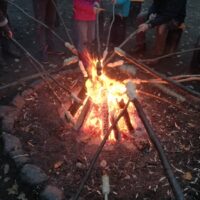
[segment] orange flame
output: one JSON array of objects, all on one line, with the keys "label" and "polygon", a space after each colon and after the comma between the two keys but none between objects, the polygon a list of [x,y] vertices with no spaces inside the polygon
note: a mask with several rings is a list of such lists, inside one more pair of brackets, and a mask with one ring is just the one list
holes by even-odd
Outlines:
[{"label": "orange flame", "polygon": [[[111,79],[107,76],[105,74],[102,69],[102,74],[98,77],[96,68],[97,60],[92,58],[87,53],[87,57],[89,62],[88,72],[89,70],[90,78],[86,82],[87,95],[91,98],[93,105],[92,109],[91,109],[83,128],[84,132],[88,132],[94,135],[98,135],[102,138],[105,133],[103,133],[104,125],[106,119],[108,123],[108,129],[111,125],[111,118],[116,118],[120,112],[121,108],[119,107],[119,103],[122,99],[126,105],[127,101],[128,103],[128,98],[126,94],[126,88],[124,83]],[[122,135],[122,139],[127,135],[128,131],[126,124],[123,118],[121,118],[118,123],[118,127],[119,131]],[[109,138],[109,141],[115,141],[116,139],[113,131],[112,131]],[[135,109],[130,105],[127,111],[131,114],[134,114]],[[135,128],[135,121],[132,120],[131,123]]]}]

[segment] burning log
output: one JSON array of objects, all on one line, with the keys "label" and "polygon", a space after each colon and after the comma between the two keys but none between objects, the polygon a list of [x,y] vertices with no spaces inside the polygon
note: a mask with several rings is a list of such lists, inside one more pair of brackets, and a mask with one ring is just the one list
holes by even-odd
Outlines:
[{"label": "burning log", "polygon": [[[69,111],[73,117],[75,115],[80,106],[80,103],[79,103],[75,101],[76,102],[72,102],[74,103],[70,106]],[[86,95],[86,91],[85,84],[81,89],[78,95],[78,99],[79,98],[83,100],[84,100]]]},{"label": "burning log", "polygon": [[102,94],[104,98],[104,101],[102,105],[102,119],[103,125],[102,123],[103,134],[106,135],[108,131],[109,125],[109,115],[108,104],[107,97],[105,89],[103,92],[102,90]]},{"label": "burning log", "polygon": [[69,111],[65,111],[64,115],[65,113],[64,117],[65,115],[65,119],[67,120],[67,122],[73,123],[71,124],[75,125],[75,121],[73,117]]},{"label": "burning log", "polygon": [[[128,111],[127,112],[127,108],[124,112],[124,113],[123,117],[127,126],[130,133],[133,133],[134,131],[134,127],[132,126]],[[120,108],[123,109],[124,109],[126,105],[123,99],[118,103]]]},{"label": "burning log", "polygon": [[88,74],[84,66],[82,61],[79,61],[79,66],[84,78],[88,78]]},{"label": "burning log", "polygon": [[74,130],[78,131],[83,125],[87,118],[87,116],[89,113],[89,111],[92,105],[92,102],[90,98],[88,97],[84,104],[80,114],[78,117],[78,118],[74,126]]},{"label": "burning log", "polygon": [[115,137],[116,140],[119,141],[121,140],[121,135],[118,127],[117,124],[114,124],[115,120],[114,114],[112,112],[111,117],[111,124],[113,125],[113,129]]}]

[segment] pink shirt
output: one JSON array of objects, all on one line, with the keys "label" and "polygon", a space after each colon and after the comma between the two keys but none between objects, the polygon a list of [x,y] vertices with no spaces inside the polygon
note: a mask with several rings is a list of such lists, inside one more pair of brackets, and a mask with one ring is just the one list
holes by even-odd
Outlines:
[{"label": "pink shirt", "polygon": [[93,10],[94,2],[99,2],[99,0],[73,0],[74,17],[75,20],[86,21],[92,21],[96,20],[96,15]]}]

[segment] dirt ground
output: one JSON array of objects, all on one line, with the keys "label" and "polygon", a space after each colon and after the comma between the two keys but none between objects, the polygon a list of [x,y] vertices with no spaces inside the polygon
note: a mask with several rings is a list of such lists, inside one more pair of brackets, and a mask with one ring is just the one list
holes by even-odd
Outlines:
[{"label": "dirt ground", "polygon": [[[50,181],[64,190],[66,199],[70,199],[71,195],[75,193],[84,175],[87,171],[90,161],[96,150],[100,141],[97,139],[98,135],[90,129],[86,132],[76,132],[71,129],[70,126],[63,123],[58,112],[60,105],[56,103],[48,88],[42,88],[26,98],[26,104],[23,108],[19,118],[15,125],[15,133],[23,142],[23,146],[35,163],[41,167],[50,177]],[[102,199],[101,188],[101,177],[105,170],[110,177],[111,189],[109,199],[118,200],[127,199],[147,199],[162,200],[173,199],[173,195],[158,157],[157,153],[151,144],[145,131],[137,117],[137,125],[131,138],[126,137],[121,142],[111,143],[108,142],[100,156],[90,178],[85,186],[81,196],[84,199]],[[139,98],[164,147],[166,154],[169,159],[176,177],[184,191],[185,199],[198,199],[199,195],[199,171],[198,167],[199,157],[199,125],[198,120],[200,116],[198,111],[186,104],[177,103],[171,98],[152,87],[144,86],[140,86],[140,91],[145,92],[152,95]],[[74,76],[66,77],[59,81],[69,85]],[[66,95],[56,90],[60,97]],[[159,100],[154,97],[159,95]],[[43,112],[40,112],[42,108]]]},{"label": "dirt ground", "polygon": [[[111,181],[111,192],[110,199],[173,199],[170,187],[165,177],[155,150],[151,148],[143,151],[137,150],[133,153],[119,145],[112,150],[112,156],[110,156],[110,151],[104,151],[91,177],[84,190],[82,198],[87,199],[102,199],[101,192],[101,174],[100,161],[106,160]],[[166,151],[168,158],[173,165],[173,169],[177,178],[181,185],[188,200],[195,200],[199,199],[199,159],[199,112],[191,108],[184,105],[178,105],[178,108],[172,100],[173,105],[146,97],[142,102],[152,121]],[[78,185],[85,172],[92,154],[94,151],[94,147],[88,150],[85,144],[79,144],[75,147],[71,146],[66,147],[66,144],[71,144],[77,139],[65,134],[66,130],[61,126],[59,121],[53,120],[57,113],[53,112],[40,124],[43,129],[39,131],[37,136],[33,132],[39,130],[35,129],[30,135],[23,135],[27,131],[21,132],[25,144],[30,140],[34,147],[28,146],[25,147],[33,157],[34,162],[39,165],[50,175],[53,182],[64,190],[67,198],[76,191]],[[25,48],[33,54],[37,53],[37,46],[34,32],[35,28],[35,24],[12,6],[9,6],[9,14],[16,40],[23,44]],[[9,169],[7,160],[0,152],[0,200],[9,199],[9,200],[20,199],[33,199],[33,197],[26,196],[23,188],[18,188],[16,180],[16,171]],[[186,21],[186,29],[183,34],[179,50],[193,48],[200,31],[200,15],[199,10],[200,4],[199,0],[188,0],[188,9]],[[6,58],[10,66],[6,69],[0,69],[0,86],[2,86],[19,79],[36,73],[29,60],[23,53],[21,59],[16,59]],[[183,56],[179,56],[164,60],[155,67],[155,69],[168,75],[181,74],[188,74],[192,54],[184,54]],[[26,89],[31,81],[6,89],[0,91],[0,103],[4,105],[8,104],[13,97],[18,93]],[[72,36],[72,8],[71,1],[63,1],[59,0],[59,7],[60,11],[64,18]],[[59,68],[62,64],[64,57],[55,56],[50,58],[51,64],[45,67],[49,70],[54,70]],[[48,112],[52,109],[52,104],[51,100],[45,107],[39,100],[40,104],[36,104],[32,114],[30,110],[30,116],[37,117],[38,109],[42,107]],[[14,2],[24,8],[28,13],[33,14],[31,1],[23,0],[15,0]],[[63,26],[59,26],[56,30],[63,38],[67,39]],[[153,44],[153,35],[151,32],[148,37],[148,52]],[[150,92],[158,96],[159,92],[151,88],[142,88],[143,91]],[[44,141],[48,141],[46,149],[40,149],[39,147]],[[42,100],[45,90],[43,91],[38,91],[38,99]],[[38,154],[41,150],[47,153],[51,153],[52,157],[46,158],[45,154]],[[198,83],[191,83],[189,87],[199,89]],[[64,49],[63,45],[57,40],[57,49]],[[133,48],[134,40],[133,39],[125,49]],[[61,161],[62,164],[56,169],[55,164]],[[47,159],[42,165],[39,158]],[[129,23],[128,32],[134,30]],[[147,0],[143,8],[145,9],[149,3]],[[79,152],[73,157],[72,152]],[[65,57],[71,55],[67,51]],[[52,99],[47,94],[46,99]],[[37,119],[32,125],[37,125]],[[39,116],[45,118],[45,116]]]}]

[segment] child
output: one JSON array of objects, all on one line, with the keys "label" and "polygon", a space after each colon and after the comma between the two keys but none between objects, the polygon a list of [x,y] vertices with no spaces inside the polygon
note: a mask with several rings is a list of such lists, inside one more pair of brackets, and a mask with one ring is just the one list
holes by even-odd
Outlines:
[{"label": "child", "polygon": [[78,51],[79,52],[79,56],[81,60],[84,59],[84,53],[87,49],[88,52],[91,47],[91,45],[95,38],[95,26],[97,9],[99,6],[99,0],[73,0],[74,18],[74,22],[76,33],[76,39],[75,43]]},{"label": "child", "polygon": [[115,5],[115,18],[111,32],[111,38],[110,38],[112,43],[117,46],[121,44],[125,39],[126,35],[126,24],[127,18],[129,14],[130,8],[130,0],[112,0],[112,4],[113,2]]}]

